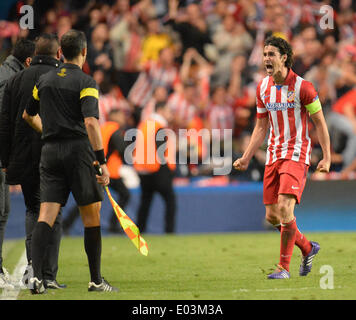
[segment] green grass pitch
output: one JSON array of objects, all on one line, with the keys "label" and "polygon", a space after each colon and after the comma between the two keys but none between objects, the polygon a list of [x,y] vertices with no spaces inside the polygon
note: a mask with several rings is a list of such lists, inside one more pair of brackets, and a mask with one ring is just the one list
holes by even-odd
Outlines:
[{"label": "green grass pitch", "polygon": [[[356,291],[354,255],[356,247],[356,233],[310,233],[305,235],[310,239],[320,243],[321,249],[314,261],[312,272],[306,277],[299,277],[298,273],[301,254],[295,246],[291,266],[291,279],[283,280],[267,280],[266,275],[274,269],[274,265],[278,262],[280,238],[278,232],[268,232],[264,233],[238,233],[164,236],[160,235],[144,235],[149,247],[149,256],[145,257],[139,254],[128,238],[124,236],[110,237],[103,237],[102,264],[102,274],[111,283],[120,289],[120,293],[105,293],[87,292],[89,273],[82,237],[64,237],[61,244],[58,281],[67,284],[68,288],[63,290],[49,290],[47,294],[33,296],[25,289],[18,294],[18,300],[110,300],[248,300],[289,299],[293,300],[356,299]],[[11,273],[24,249],[24,240],[6,242],[6,258],[4,264]],[[331,286],[331,282],[323,277],[332,275],[321,272],[324,265],[331,266],[333,273],[333,289],[322,289],[320,283]]]}]

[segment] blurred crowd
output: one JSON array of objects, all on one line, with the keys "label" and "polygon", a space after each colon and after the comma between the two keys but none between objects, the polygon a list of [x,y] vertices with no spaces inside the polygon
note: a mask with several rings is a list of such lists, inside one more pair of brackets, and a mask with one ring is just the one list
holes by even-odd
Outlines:
[{"label": "blurred crowd", "polygon": [[[265,75],[262,63],[263,40],[270,35],[282,37],[291,42],[294,52],[294,71],[314,85],[318,92],[329,127],[332,145],[332,170],[344,173],[352,171],[356,160],[356,1],[350,0],[331,1],[303,0],[206,0],[199,1],[179,0],[144,0],[52,1],[29,0],[15,2],[6,21],[0,21],[0,59],[6,58],[18,36],[34,39],[40,32],[57,33],[59,38],[67,31],[73,28],[84,31],[88,41],[88,57],[83,70],[94,77],[100,89],[100,121],[105,123],[112,109],[120,109],[125,115],[127,129],[136,127],[139,121],[150,116],[157,102],[166,102],[174,115],[170,121],[170,126],[173,130],[184,129],[232,129],[233,151],[231,162],[243,152],[248,143],[255,121],[256,86]],[[262,181],[264,163],[264,151],[262,146],[245,173],[231,172],[231,179]],[[182,176],[210,175],[212,169],[201,163],[206,153],[203,145],[197,145],[200,162],[196,165],[178,166],[177,175]],[[21,29],[18,24],[21,14],[19,9],[24,3],[34,7],[34,29]],[[313,145],[312,164],[316,165],[321,155],[315,132],[311,128]],[[224,140],[224,135],[209,135],[210,141],[203,140],[210,145],[214,138]],[[330,16],[326,16],[329,8],[333,9]]]}]

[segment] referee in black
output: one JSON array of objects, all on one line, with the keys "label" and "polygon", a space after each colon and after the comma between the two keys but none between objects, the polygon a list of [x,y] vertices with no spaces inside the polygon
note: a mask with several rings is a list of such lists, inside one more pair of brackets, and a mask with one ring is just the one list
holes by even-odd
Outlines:
[{"label": "referee in black", "polygon": [[[86,59],[87,51],[87,43],[84,33],[76,30],[71,30],[62,36],[60,44],[64,59],[64,63],[59,70],[53,71],[41,76],[33,90],[33,97],[24,112],[23,116],[32,127],[42,132],[43,144],[40,165],[41,193],[41,201],[40,214],[32,236],[32,261],[34,277],[29,280],[32,285],[31,292],[37,294],[45,292],[42,276],[42,269],[44,254],[49,241],[52,229],[60,208],[66,204],[70,191],[78,205],[84,226],[84,245],[88,260],[90,273],[89,291],[119,291],[111,285],[101,276],[101,238],[100,215],[101,202],[103,198],[103,186],[108,185],[110,180],[103,149],[102,139],[98,119],[98,91],[96,82],[89,76],[83,73],[81,69]],[[97,176],[92,164],[95,159],[99,161],[103,172],[102,176]]]}]

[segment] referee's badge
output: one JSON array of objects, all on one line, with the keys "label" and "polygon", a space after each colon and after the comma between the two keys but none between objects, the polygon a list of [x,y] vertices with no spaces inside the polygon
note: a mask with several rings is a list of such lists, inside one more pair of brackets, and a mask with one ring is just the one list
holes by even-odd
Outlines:
[{"label": "referee's badge", "polygon": [[289,103],[293,103],[295,98],[295,91],[288,91],[287,94],[287,102]]},{"label": "referee's badge", "polygon": [[61,68],[60,71],[60,73],[57,73],[58,76],[65,77],[66,75],[65,71],[66,73],[66,68]]}]

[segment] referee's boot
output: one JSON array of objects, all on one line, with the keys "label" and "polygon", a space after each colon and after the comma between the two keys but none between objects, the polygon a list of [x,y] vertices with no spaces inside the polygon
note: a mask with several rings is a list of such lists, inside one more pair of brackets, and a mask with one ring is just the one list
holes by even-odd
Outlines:
[{"label": "referee's boot", "polygon": [[102,278],[102,282],[100,284],[96,284],[93,282],[89,282],[88,287],[88,291],[91,292],[95,291],[98,292],[118,292],[119,290],[118,288],[114,287],[107,282],[104,278]]},{"label": "referee's boot", "polygon": [[32,294],[42,294],[47,293],[47,292],[44,286],[43,281],[44,280],[40,280],[36,277],[34,277],[29,279],[29,287]]}]

